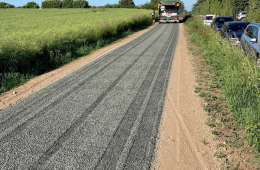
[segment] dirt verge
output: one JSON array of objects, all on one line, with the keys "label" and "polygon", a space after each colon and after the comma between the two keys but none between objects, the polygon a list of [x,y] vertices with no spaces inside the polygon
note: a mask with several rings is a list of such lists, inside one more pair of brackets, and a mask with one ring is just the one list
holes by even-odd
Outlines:
[{"label": "dirt verge", "polygon": [[174,57],[171,74],[166,97],[165,104],[162,116],[161,125],[159,131],[160,135],[156,146],[157,150],[155,159],[151,169],[170,170],[182,170],[199,169],[197,170],[206,169],[221,169],[221,165],[214,155],[216,152],[216,142],[212,141],[213,136],[210,132],[210,128],[205,123],[207,118],[206,111],[202,109],[203,102],[199,96],[194,91],[195,87],[197,86],[193,63],[192,65],[193,56],[187,51],[187,42],[184,35],[184,28],[183,24],[179,24],[179,37]]}]

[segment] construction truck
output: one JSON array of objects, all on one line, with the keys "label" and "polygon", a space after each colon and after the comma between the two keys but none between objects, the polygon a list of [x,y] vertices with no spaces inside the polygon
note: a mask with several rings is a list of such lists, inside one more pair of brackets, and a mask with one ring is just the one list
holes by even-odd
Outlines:
[{"label": "construction truck", "polygon": [[159,0],[158,7],[158,17],[159,23],[168,22],[175,22],[179,23],[179,16],[180,4],[179,0]]}]

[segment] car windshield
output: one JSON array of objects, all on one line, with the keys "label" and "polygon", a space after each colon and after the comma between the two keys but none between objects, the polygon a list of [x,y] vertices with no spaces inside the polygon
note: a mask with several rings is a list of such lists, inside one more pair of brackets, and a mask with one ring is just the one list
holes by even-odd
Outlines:
[{"label": "car windshield", "polygon": [[217,20],[216,18],[216,23],[219,24],[223,24],[228,21],[233,21],[233,19],[231,18],[218,18]]},{"label": "car windshield", "polygon": [[212,20],[212,17],[214,16],[206,16],[206,20]]},{"label": "car windshield", "polygon": [[248,24],[240,24],[238,25],[230,25],[228,29],[229,32],[243,32],[246,28]]}]

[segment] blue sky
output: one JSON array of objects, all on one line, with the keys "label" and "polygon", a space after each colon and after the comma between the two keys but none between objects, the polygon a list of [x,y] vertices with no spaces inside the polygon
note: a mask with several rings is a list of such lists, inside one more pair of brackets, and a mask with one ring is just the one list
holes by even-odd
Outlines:
[{"label": "blue sky", "polygon": [[[40,5],[43,0],[2,0],[2,2],[4,2],[12,4],[16,6],[16,7],[18,6],[22,6],[26,4],[28,2],[33,1],[39,4]],[[88,1],[90,5],[101,6],[106,4],[109,3],[111,4],[118,3],[119,0],[86,0]],[[197,0],[181,0],[184,2],[186,10],[190,11],[192,7],[193,4],[197,2]],[[145,4],[143,3],[150,2],[150,0],[149,0],[133,0],[136,5]]]}]

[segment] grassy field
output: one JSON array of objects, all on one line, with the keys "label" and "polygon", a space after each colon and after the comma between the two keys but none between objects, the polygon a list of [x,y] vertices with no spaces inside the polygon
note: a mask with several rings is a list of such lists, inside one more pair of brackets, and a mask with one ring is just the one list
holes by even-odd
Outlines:
[{"label": "grassy field", "polygon": [[234,119],[240,127],[246,134],[245,138],[249,144],[254,146],[257,150],[259,154],[260,150],[260,90],[259,92],[260,84],[260,68],[256,66],[255,56],[250,54],[245,54],[242,48],[233,46],[226,40],[222,39],[218,33],[209,27],[203,25],[200,19],[190,18],[186,24],[189,28],[189,33],[191,36],[191,41],[199,47],[199,51],[207,63],[212,69],[210,71],[213,76],[211,78],[218,88],[220,88],[222,92],[225,96],[225,100],[228,104],[228,108],[233,112]]},{"label": "grassy field", "polygon": [[144,28],[151,24],[150,14],[151,10],[125,9],[39,9],[4,9],[0,11],[0,88],[0,94],[22,83],[33,76],[38,75],[58,67],[78,57],[88,54],[92,51],[101,47],[136,30]]}]

